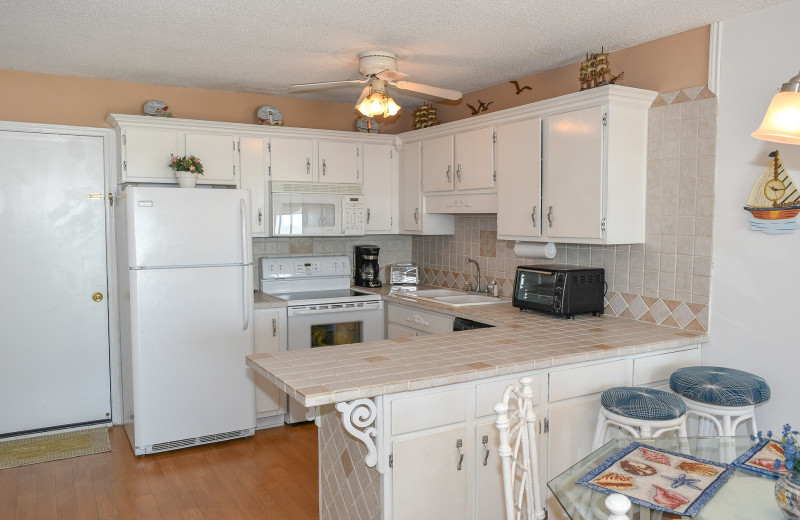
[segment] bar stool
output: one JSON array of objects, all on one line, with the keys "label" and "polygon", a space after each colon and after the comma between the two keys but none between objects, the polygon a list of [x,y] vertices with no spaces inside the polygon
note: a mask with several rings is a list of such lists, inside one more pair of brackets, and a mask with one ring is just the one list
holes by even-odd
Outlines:
[{"label": "bar stool", "polygon": [[733,437],[739,424],[747,420],[751,435],[756,435],[757,429],[754,413],[755,406],[770,400],[771,389],[763,378],[744,371],[722,367],[706,366],[694,366],[679,369],[672,373],[670,380],[670,387],[672,391],[684,398],[688,409],[687,413],[710,420],[715,426],[718,436]]},{"label": "bar stool", "polygon": [[613,387],[604,391],[601,396],[601,406],[593,446],[593,451],[603,445],[608,426],[617,426],[625,430],[635,438],[655,438],[665,432],[676,430],[679,437],[687,437],[686,424],[686,405],[680,397],[669,392],[645,387]]}]

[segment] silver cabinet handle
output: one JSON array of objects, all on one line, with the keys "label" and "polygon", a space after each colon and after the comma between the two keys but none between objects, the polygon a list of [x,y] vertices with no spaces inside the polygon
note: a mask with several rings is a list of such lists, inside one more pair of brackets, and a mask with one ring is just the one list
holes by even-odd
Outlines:
[{"label": "silver cabinet handle", "polygon": [[451,165],[448,165],[447,167],[446,174],[448,183],[452,183],[451,170],[452,169]]},{"label": "silver cabinet handle", "polygon": [[277,334],[277,320],[278,319],[274,318],[272,320],[272,335],[274,338]]},{"label": "silver cabinet handle", "polygon": [[311,167],[310,158],[307,157],[306,160],[306,171],[307,175],[310,175],[311,173]]},{"label": "silver cabinet handle", "polygon": [[456,445],[459,455],[459,460],[457,466],[457,471],[461,471],[462,467],[462,463],[464,458],[464,453],[462,448],[463,444],[462,439],[457,439],[457,441]]},{"label": "silver cabinet handle", "polygon": [[549,228],[550,226],[552,229],[553,223],[553,206],[549,206],[549,209],[547,215],[549,224]]},{"label": "silver cabinet handle", "polygon": [[482,443],[484,447],[485,451],[485,455],[483,461],[483,466],[487,466],[488,464],[488,460],[490,452],[489,448],[488,447],[488,435],[484,435],[482,438]]},{"label": "silver cabinet handle", "polygon": [[258,212],[258,224],[260,225],[262,222],[263,217],[263,213],[261,209],[259,209]]},{"label": "silver cabinet handle", "polygon": [[419,209],[417,208],[415,208],[415,211],[413,215],[414,217],[415,223],[418,223],[419,213]]},{"label": "silver cabinet handle", "polygon": [[536,215],[537,207],[535,204],[532,209],[531,217],[533,226],[534,228],[537,226],[536,221]]},{"label": "silver cabinet handle", "polygon": [[458,164],[456,175],[459,183],[461,183],[462,179],[461,172],[461,168],[462,170],[461,164]]},{"label": "silver cabinet handle", "polygon": [[322,172],[323,176],[326,175],[326,161],[324,158],[322,161]]},{"label": "silver cabinet handle", "polygon": [[370,208],[367,208],[366,217],[366,223],[368,224],[370,223],[371,213]]}]

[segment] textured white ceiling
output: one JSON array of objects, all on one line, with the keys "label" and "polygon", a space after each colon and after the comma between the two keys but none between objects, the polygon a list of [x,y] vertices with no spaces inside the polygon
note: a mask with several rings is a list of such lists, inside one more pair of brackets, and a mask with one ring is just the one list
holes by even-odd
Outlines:
[{"label": "textured white ceiling", "polygon": [[[398,53],[398,69],[410,75],[411,81],[469,92],[578,61],[585,53],[604,49],[614,51],[781,3],[786,0],[396,0],[392,2],[345,0],[276,1],[272,0],[23,0],[9,0],[0,7],[0,68],[148,83],[348,102],[356,100],[362,87],[356,85],[326,91],[288,94],[288,84],[358,78],[357,53],[366,50],[388,50]],[[391,93],[400,103],[414,103],[419,97]]]}]

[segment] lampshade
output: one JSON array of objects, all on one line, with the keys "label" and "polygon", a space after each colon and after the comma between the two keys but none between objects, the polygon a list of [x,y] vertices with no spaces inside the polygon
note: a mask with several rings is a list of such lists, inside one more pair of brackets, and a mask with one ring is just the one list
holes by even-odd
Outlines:
[{"label": "lampshade", "polygon": [[395,115],[400,110],[400,106],[396,104],[394,100],[386,94],[385,83],[374,80],[371,84],[371,92],[356,108],[364,115],[368,117],[373,117],[379,115],[385,117]]},{"label": "lampshade", "polygon": [[781,89],[773,98],[759,128],[750,135],[757,138],[768,141],[800,145],[800,73],[782,85]]}]

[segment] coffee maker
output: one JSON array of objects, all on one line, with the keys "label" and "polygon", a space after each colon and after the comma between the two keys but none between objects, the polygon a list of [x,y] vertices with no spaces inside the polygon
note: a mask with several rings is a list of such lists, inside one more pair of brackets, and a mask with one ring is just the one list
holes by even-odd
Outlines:
[{"label": "coffee maker", "polygon": [[377,260],[380,247],[372,245],[359,245],[355,247],[354,254],[355,272],[354,281],[355,285],[365,287],[381,287],[381,282],[379,279],[379,266]]}]

